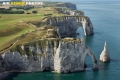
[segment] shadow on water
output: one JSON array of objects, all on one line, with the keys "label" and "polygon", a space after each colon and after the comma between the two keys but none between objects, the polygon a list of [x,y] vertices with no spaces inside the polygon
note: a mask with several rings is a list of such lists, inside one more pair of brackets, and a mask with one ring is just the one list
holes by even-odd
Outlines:
[{"label": "shadow on water", "polygon": [[98,36],[99,35],[104,34],[104,32],[94,32],[94,35]]},{"label": "shadow on water", "polygon": [[109,69],[110,64],[115,63],[120,63],[120,59],[111,59],[110,62],[106,62],[104,63],[100,61],[99,64],[99,68],[100,70],[104,70]]},{"label": "shadow on water", "polygon": [[99,75],[99,71],[93,71],[92,79],[94,80],[98,80]]},{"label": "shadow on water", "polygon": [[18,76],[19,72],[14,72],[12,73],[5,78],[1,80],[15,80],[13,78]]},{"label": "shadow on water", "polygon": [[109,69],[109,67],[110,63],[108,62],[105,63],[101,62],[99,64],[99,70],[105,70]]},{"label": "shadow on water", "polygon": [[100,62],[99,65],[100,69],[104,69],[102,70],[107,69],[108,69],[110,64],[115,63],[120,63],[120,59],[111,59],[110,62],[105,62],[107,63]]}]

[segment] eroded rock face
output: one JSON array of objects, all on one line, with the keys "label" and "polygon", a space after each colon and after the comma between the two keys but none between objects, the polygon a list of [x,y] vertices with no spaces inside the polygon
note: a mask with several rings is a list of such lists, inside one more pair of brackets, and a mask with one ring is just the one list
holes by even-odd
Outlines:
[{"label": "eroded rock face", "polygon": [[[72,39],[72,41],[68,40],[70,39],[66,39],[64,40],[60,40],[59,43],[55,42],[54,43],[48,40],[45,44],[46,44],[45,46],[41,48],[40,46],[36,44],[36,46],[21,46],[21,49],[25,51],[26,48],[28,50],[26,51],[31,51],[32,55],[21,55],[21,53],[17,51],[14,52],[8,51],[3,54],[2,55],[0,58],[0,70],[3,71],[9,71],[14,70],[26,72],[38,71],[51,70],[49,71],[53,70],[57,72],[63,73],[79,71],[83,71],[84,69],[85,61],[85,57],[88,53],[90,55],[93,61],[93,69],[97,69],[97,62],[93,54],[88,47],[86,47],[83,43],[81,39],[77,39],[77,40]],[[66,41],[67,40],[69,41]]]},{"label": "eroded rock face", "polygon": [[84,44],[79,42],[67,43],[69,42],[60,42],[59,46],[56,52],[56,54],[54,60],[54,65],[55,71],[62,73],[73,72],[79,71],[83,71],[85,67],[84,64],[85,66],[85,58],[87,54],[91,56],[90,57],[92,58],[94,64],[93,69],[95,69],[93,70],[98,69],[97,62],[97,61],[94,56],[91,52],[89,48],[84,46]]},{"label": "eroded rock face", "polygon": [[110,60],[109,52],[105,41],[103,52],[102,50],[102,52],[100,56],[100,61],[105,62],[109,62]]},{"label": "eroded rock face", "polygon": [[[52,46],[51,41],[50,43],[49,41],[45,43],[47,44],[44,48],[43,46],[43,50],[42,47],[41,49],[39,45],[33,46],[22,46],[21,48],[24,50],[28,48],[29,49],[27,50],[32,52],[32,55],[21,55],[21,53],[17,51],[14,52],[8,51],[1,56],[3,56],[2,59],[3,57],[2,61],[4,64],[3,63],[5,71],[9,71],[14,70],[27,72],[38,71],[43,71],[47,69],[48,70],[53,70],[54,68],[53,63],[54,65],[53,61],[54,63],[53,59],[54,61],[53,55],[54,51],[53,53],[54,50],[52,49],[55,49],[50,47]],[[44,55],[41,55],[42,54]]]},{"label": "eroded rock face", "polygon": [[53,26],[57,26],[59,30],[61,37],[64,37],[76,35],[76,30],[80,27],[82,27],[84,32],[85,37],[86,36],[89,35],[93,35],[94,34],[93,30],[93,26],[92,23],[88,17],[80,16],[64,16],[62,17],[58,17],[48,18],[46,22],[47,25]]}]

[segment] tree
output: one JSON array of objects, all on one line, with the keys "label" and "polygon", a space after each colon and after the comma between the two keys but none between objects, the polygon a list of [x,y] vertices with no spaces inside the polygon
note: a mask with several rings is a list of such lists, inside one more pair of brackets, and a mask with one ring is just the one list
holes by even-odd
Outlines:
[{"label": "tree", "polygon": [[31,12],[35,14],[38,12],[34,10],[34,11]]}]

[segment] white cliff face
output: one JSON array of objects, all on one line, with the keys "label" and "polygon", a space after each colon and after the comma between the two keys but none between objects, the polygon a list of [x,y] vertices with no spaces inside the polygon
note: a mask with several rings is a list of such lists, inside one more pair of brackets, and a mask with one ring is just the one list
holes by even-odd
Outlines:
[{"label": "white cliff face", "polygon": [[57,26],[59,30],[61,37],[71,36],[76,35],[76,30],[79,28],[77,27],[82,27],[84,32],[85,37],[86,36],[89,35],[93,35],[94,34],[93,29],[92,23],[88,17],[82,16],[64,16],[62,17],[58,17],[48,18],[46,22],[47,25],[53,26]]},{"label": "white cliff face", "polygon": [[4,68],[4,71],[9,71],[14,70],[26,72],[39,71],[49,70],[53,70],[54,68],[54,62],[53,64],[54,60],[53,62],[54,58],[53,56],[54,52],[54,47],[53,49],[52,44],[49,40],[47,43],[46,41],[46,46],[45,46],[41,48],[41,46],[36,43],[36,46],[21,46],[21,49],[25,51],[28,54],[31,50],[32,55],[20,55],[23,53],[16,51],[14,52],[8,51],[3,54],[2,53],[2,57],[0,63],[1,65],[0,66],[4,66],[0,69]]},{"label": "white cliff face", "polygon": [[[94,55],[89,48],[85,46],[84,41],[85,40],[81,39],[73,40],[73,38],[66,38],[65,39],[60,41],[58,47],[57,49],[56,47],[54,58],[54,71],[61,73],[66,73],[70,72],[83,71],[85,67],[85,58],[87,54],[90,56],[93,62],[93,70],[97,70],[98,68],[97,64],[97,60],[95,59]],[[70,40],[72,39],[72,41]]]},{"label": "white cliff face", "polygon": [[108,49],[106,43],[107,42],[105,42],[103,51],[102,52],[100,56],[100,61],[105,62],[109,62],[110,60]]},{"label": "white cliff face", "polygon": [[[38,45],[33,48],[30,48],[34,46],[22,46],[22,47],[24,51],[26,47],[30,49],[27,51],[31,51],[33,55],[30,56],[26,55],[21,55],[21,53],[17,51],[14,52],[8,51],[3,54],[0,59],[0,70],[3,71],[9,71],[14,70],[26,72],[38,71],[42,71],[47,70],[52,71],[52,70],[60,73],[64,72],[63,73],[79,71],[83,71],[85,66],[85,57],[87,54],[90,55],[93,61],[93,69],[98,69],[97,64],[97,62],[94,56],[88,47],[86,47],[82,41],[82,40],[77,39],[79,40],[75,40],[68,42],[69,41],[60,40],[58,46],[54,41],[54,43],[50,41],[47,41],[46,44],[43,49]],[[42,52],[39,52],[40,51]]]},{"label": "white cliff face", "polygon": [[91,21],[87,22],[87,21],[84,17],[82,21],[81,21],[84,33],[85,36],[93,34],[93,29]]},{"label": "white cliff face", "polygon": [[74,43],[75,44],[71,44],[68,42],[60,42],[59,46],[56,52],[55,59],[54,57],[54,61],[55,65],[54,63],[55,71],[60,72],[64,72],[64,73],[68,72],[83,71],[84,69],[84,64],[86,53],[87,55],[84,45],[78,42]]}]

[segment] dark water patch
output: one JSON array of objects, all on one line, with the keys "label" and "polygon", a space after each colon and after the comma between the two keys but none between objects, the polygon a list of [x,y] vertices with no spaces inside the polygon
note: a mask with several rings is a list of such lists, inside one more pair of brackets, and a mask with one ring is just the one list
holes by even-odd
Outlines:
[{"label": "dark water patch", "polygon": [[105,63],[101,62],[97,65],[99,66],[99,70],[108,70],[110,66],[110,63],[109,62]]},{"label": "dark water patch", "polygon": [[5,78],[1,80],[15,80],[13,78],[18,76],[19,73],[18,72],[14,72],[12,73]]},{"label": "dark water patch", "polygon": [[110,62],[115,63],[120,63],[120,59],[110,59]]},{"label": "dark water patch", "polygon": [[99,32],[94,32],[94,35],[98,35],[103,34],[105,33]]}]

